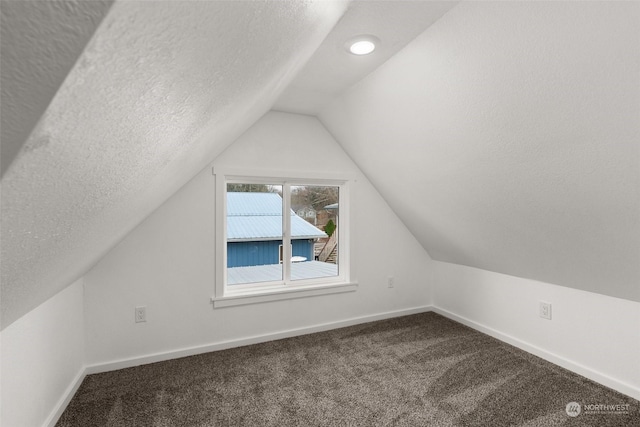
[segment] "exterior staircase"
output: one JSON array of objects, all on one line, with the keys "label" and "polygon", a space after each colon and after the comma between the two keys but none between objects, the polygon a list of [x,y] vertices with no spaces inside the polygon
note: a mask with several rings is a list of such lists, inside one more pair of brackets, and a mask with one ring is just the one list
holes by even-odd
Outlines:
[{"label": "exterior staircase", "polygon": [[327,257],[324,262],[335,264],[337,264],[337,244],[331,251]]},{"label": "exterior staircase", "polygon": [[338,232],[337,227],[332,235],[329,239],[324,245],[320,251],[317,257],[318,261],[336,264],[337,263],[338,247],[338,239],[337,241]]}]

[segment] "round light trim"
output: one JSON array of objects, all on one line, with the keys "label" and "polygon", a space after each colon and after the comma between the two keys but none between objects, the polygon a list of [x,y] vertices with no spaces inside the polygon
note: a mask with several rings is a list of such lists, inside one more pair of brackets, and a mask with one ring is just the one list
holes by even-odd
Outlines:
[{"label": "round light trim", "polygon": [[369,35],[361,35],[356,37],[352,38],[345,43],[345,47],[348,52],[354,55],[358,55],[359,56],[371,54],[376,48],[379,41],[376,37]]},{"label": "round light trim", "polygon": [[349,48],[350,53],[357,55],[366,55],[372,53],[375,49],[375,44],[368,40],[361,40],[363,41],[358,41],[352,44]]}]

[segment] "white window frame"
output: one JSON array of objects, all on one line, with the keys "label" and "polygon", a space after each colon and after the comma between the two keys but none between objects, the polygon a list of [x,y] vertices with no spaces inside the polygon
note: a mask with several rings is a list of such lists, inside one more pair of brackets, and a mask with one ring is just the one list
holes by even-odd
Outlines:
[{"label": "white window frame", "polygon": [[[215,291],[212,300],[214,308],[224,307],[322,295],[355,291],[358,285],[354,278],[354,267],[350,256],[351,250],[350,238],[353,224],[351,220],[352,205],[351,189],[354,177],[342,174],[335,174],[300,172],[288,174],[275,174],[264,171],[218,168],[214,168],[216,192],[215,222],[216,238],[216,256]],[[289,280],[291,261],[283,263],[283,280],[275,282],[262,282],[227,286],[227,243],[226,226],[227,210],[226,205],[227,183],[249,183],[282,185],[284,195],[289,194],[290,188],[298,185],[339,186],[340,226],[338,244],[338,275],[304,280]],[[290,215],[283,215],[283,247],[285,260],[291,260]],[[283,197],[283,212],[290,212],[290,197]]]}]

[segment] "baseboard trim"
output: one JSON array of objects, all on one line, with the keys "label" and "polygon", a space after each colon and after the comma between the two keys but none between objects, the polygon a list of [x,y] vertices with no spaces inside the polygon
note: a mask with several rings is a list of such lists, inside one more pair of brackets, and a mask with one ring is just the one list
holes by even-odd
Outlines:
[{"label": "baseboard trim", "polygon": [[640,389],[629,384],[595,370],[591,368],[559,356],[546,350],[486,326],[464,317],[440,308],[433,306],[432,311],[450,319],[470,327],[516,347],[566,369],[583,376],[591,380],[638,400],[640,400]]},{"label": "baseboard trim", "polygon": [[86,367],[85,371],[86,375],[111,371],[153,363],[215,351],[255,344],[314,333],[381,320],[432,311],[433,307],[431,305],[386,312],[315,325],[237,339],[165,352],[151,354],[143,356],[118,360],[110,362],[94,364]]},{"label": "baseboard trim", "polygon": [[55,427],[55,425],[58,421],[71,400],[79,388],[86,375],[86,367],[83,366],[69,385],[43,425],[46,427]]}]

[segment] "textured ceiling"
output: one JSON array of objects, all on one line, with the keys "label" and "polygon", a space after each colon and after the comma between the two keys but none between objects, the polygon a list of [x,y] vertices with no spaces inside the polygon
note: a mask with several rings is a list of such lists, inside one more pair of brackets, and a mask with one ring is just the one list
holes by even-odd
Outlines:
[{"label": "textured ceiling", "polygon": [[1,99],[0,110],[1,121],[0,132],[0,173],[4,174],[41,116],[99,24],[110,8],[113,0],[98,0],[91,2],[76,0],[63,1],[0,1],[0,50],[2,57],[0,80]]},{"label": "textured ceiling", "polygon": [[387,62],[326,107],[319,117],[434,259],[640,301],[640,30],[640,3],[610,2],[466,2],[459,4]]},{"label": "textured ceiling", "polygon": [[[11,115],[18,115],[26,109],[29,117],[10,132],[21,150],[2,179],[1,212],[2,226],[2,324],[3,328],[59,291],[88,270],[114,244],[267,111],[341,17],[347,3],[303,0],[262,2],[115,2],[40,118],[35,120],[51,91],[86,40],[91,24],[76,32],[74,20],[39,12],[39,2],[30,2],[10,10],[20,22],[33,28],[48,27],[48,32],[8,27],[1,36],[34,38],[12,43],[13,48],[2,52],[3,74],[15,72],[4,67],[23,65],[5,61],[5,53],[24,58],[39,56],[42,50],[50,57],[39,62],[37,73],[21,76],[29,81],[50,70],[56,77],[34,92],[37,99],[26,107],[3,99]],[[97,23],[109,6],[102,3],[79,2],[60,12],[72,15],[80,14],[92,23]],[[59,23],[51,26],[50,18]]]},{"label": "textured ceiling", "polygon": [[[457,1],[419,1],[393,0],[391,1],[357,1],[351,2],[347,11],[313,56],[276,102],[273,109],[288,112],[314,115],[320,112],[321,108],[350,86],[360,80],[396,53],[458,3]],[[374,35],[380,40],[373,54],[362,56],[351,55],[346,52],[345,43],[352,38],[361,35]]]}]

